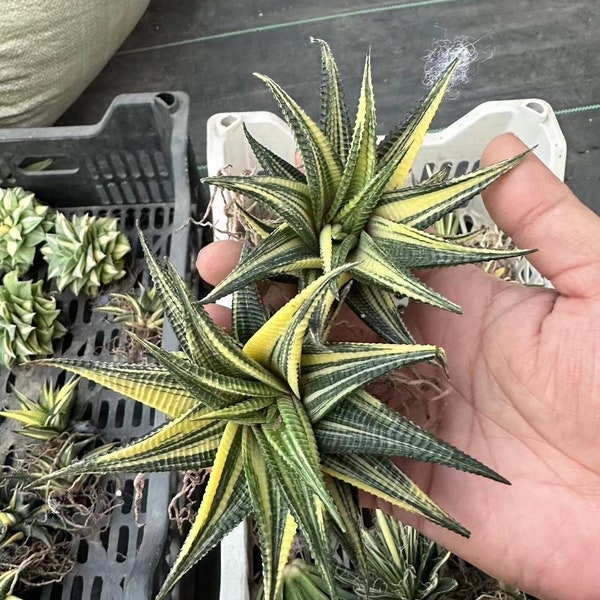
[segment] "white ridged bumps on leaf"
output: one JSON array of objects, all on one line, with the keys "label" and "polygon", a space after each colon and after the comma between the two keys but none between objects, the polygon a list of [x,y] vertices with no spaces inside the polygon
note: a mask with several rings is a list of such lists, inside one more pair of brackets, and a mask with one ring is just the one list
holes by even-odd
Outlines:
[{"label": "white ridged bumps on leaf", "polygon": [[48,266],[48,277],[55,280],[58,290],[70,289],[74,294],[84,293],[90,296],[97,296],[101,287],[125,276],[124,257],[131,249],[126,235],[119,231],[119,220],[114,218],[85,215],[79,216],[74,215],[70,221],[60,212],[56,218],[56,233],[47,235],[47,243],[41,249]]},{"label": "white ridged bumps on leaf", "polygon": [[60,311],[56,307],[56,299],[46,296],[42,291],[43,281],[19,281],[16,269],[5,275],[3,283],[0,287],[0,364],[9,367],[17,360],[26,360],[32,357],[52,354],[52,341],[64,335],[67,331],[57,320]]},{"label": "white ridged bumps on leaf", "polygon": [[43,242],[53,225],[53,221],[48,214],[48,207],[39,203],[33,194],[20,188],[13,188],[9,189],[0,189],[0,272],[16,270],[21,276],[30,268],[34,261],[36,247]]}]

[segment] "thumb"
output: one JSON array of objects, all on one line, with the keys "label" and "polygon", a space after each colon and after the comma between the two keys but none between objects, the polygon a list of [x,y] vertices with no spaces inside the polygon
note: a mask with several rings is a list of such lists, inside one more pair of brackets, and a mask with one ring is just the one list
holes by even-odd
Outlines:
[{"label": "thumb", "polygon": [[[600,218],[577,199],[567,186],[551,173],[547,167],[532,153],[519,165],[499,179],[484,192],[484,201],[493,220],[522,248],[537,248],[537,252],[528,257],[530,261],[553,285],[563,295],[573,297],[589,297],[600,296]],[[494,139],[484,151],[481,162],[483,166],[495,163],[523,152],[527,148],[518,138],[510,134],[505,134]]]}]

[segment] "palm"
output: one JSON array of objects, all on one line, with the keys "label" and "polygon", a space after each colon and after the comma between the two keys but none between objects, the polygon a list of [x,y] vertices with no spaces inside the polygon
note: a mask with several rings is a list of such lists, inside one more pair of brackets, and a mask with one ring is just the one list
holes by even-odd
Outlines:
[{"label": "palm", "polygon": [[[444,414],[435,433],[491,466],[512,482],[510,490],[445,469],[419,465],[405,465],[433,498],[459,518],[474,532],[470,541],[459,540],[426,523],[418,523],[424,531],[485,570],[543,596],[550,590],[558,597],[579,598],[563,574],[577,565],[584,569],[598,569],[580,555],[587,539],[591,545],[600,537],[600,527],[595,523],[600,499],[600,478],[595,449],[600,416],[591,390],[600,388],[600,374],[593,369],[599,358],[592,329],[600,327],[600,301],[561,298],[555,291],[527,288],[498,281],[473,268],[429,274],[428,283],[464,307],[464,316],[456,317],[415,305],[410,315],[419,336],[443,346],[448,353],[450,381],[454,391],[445,401]],[[592,310],[597,314],[595,323],[589,318]],[[557,594],[557,585],[567,586]],[[573,581],[586,581],[581,575]]]}]

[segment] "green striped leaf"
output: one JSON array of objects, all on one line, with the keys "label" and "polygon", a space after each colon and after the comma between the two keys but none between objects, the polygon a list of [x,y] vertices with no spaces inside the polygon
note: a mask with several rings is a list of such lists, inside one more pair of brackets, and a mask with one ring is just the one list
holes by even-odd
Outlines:
[{"label": "green striped leaf", "polygon": [[290,468],[289,462],[281,459],[280,453],[267,441],[264,427],[254,429],[256,439],[266,460],[270,475],[280,486],[289,508],[307,543],[312,556],[322,572],[329,590],[334,596],[333,568],[326,510],[324,504],[302,477],[298,476],[295,470]]},{"label": "green striped leaf", "polygon": [[151,356],[172,374],[184,386],[205,404],[215,411],[229,406],[240,398],[251,396],[258,397],[272,397],[277,391],[260,381],[243,379],[221,375],[209,369],[197,366],[186,358],[164,350],[148,341],[140,338],[136,338],[139,344],[145,348]]},{"label": "green striped leaf", "polygon": [[310,195],[311,211],[317,231],[321,228],[323,217],[334,197],[341,178],[341,164],[334,149],[325,135],[292,98],[276,83],[264,75],[256,74],[268,87],[279,106],[284,117],[293,131],[303,163]]},{"label": "green striped leaf", "polygon": [[394,189],[403,187],[423,142],[425,136],[436,113],[460,61],[458,57],[448,68],[440,78],[406,124],[382,141],[381,145],[382,155],[377,166],[380,170],[391,163],[396,163],[394,175],[388,180],[387,189]]},{"label": "green striped leaf", "polygon": [[262,426],[262,431],[272,450],[271,454],[287,464],[288,468],[295,474],[295,478],[301,478],[312,491],[318,496],[330,515],[341,526],[341,520],[336,507],[326,488],[320,468],[319,455],[312,426],[301,402],[289,397],[281,397],[276,400],[280,421],[276,426]]},{"label": "green striped leaf", "polygon": [[250,251],[240,262],[232,272],[225,278],[203,299],[203,303],[211,303],[237,290],[266,278],[272,277],[278,274],[291,273],[306,269],[319,269],[322,265],[321,260],[318,255],[311,252],[302,241],[288,225],[282,225],[274,232]]},{"label": "green striped leaf", "polygon": [[277,484],[269,475],[265,458],[251,428],[245,426],[244,431],[242,448],[245,471],[261,550],[262,571],[264,586],[264,600],[276,600],[281,588],[283,570],[289,558],[297,526],[289,511],[281,490]]},{"label": "green striped leaf", "polygon": [[362,232],[359,245],[352,258],[357,264],[352,270],[353,275],[361,282],[383,287],[392,292],[453,312],[460,314],[461,310],[459,306],[451,302],[421,282],[408,271],[394,266],[391,259],[374,241],[367,233]]},{"label": "green striped leaf", "polygon": [[371,78],[371,71],[370,54],[368,54],[365,61],[362,85],[353,134],[352,141],[347,160],[344,164],[343,174],[332,205],[329,210],[326,220],[331,221],[341,207],[349,204],[354,205],[353,199],[371,182],[375,173],[376,159],[376,126],[375,103]]},{"label": "green striped leaf", "polygon": [[302,183],[306,183],[306,177],[302,172],[255,139],[244,124],[243,130],[250,147],[258,161],[265,171],[272,177],[291,179]]},{"label": "green striped leaf", "polygon": [[516,250],[510,251],[464,246],[444,239],[429,233],[420,231],[411,227],[379,217],[372,217],[369,223],[368,232],[377,245],[393,262],[394,266],[401,269],[412,269],[463,264],[518,257],[531,252],[527,250]]},{"label": "green striped leaf", "polygon": [[319,39],[312,39],[311,41],[320,44],[321,56],[321,129],[325,134],[341,163],[346,164],[350,144],[351,126],[338,67],[328,44],[324,41]]},{"label": "green striped leaf", "polygon": [[340,514],[345,528],[341,529],[334,523],[332,525],[344,549],[359,572],[367,577],[367,562],[363,540],[363,531],[362,526],[363,520],[359,506],[355,497],[353,487],[342,481],[329,476],[325,476],[325,482]]},{"label": "green striped leaf", "polygon": [[300,395],[299,382],[299,372],[302,347],[311,315],[322,298],[328,291],[329,285],[352,265],[345,265],[317,279],[293,298],[267,321],[263,327],[244,345],[244,353],[274,373],[278,373],[297,397]]},{"label": "green striped leaf", "polygon": [[378,497],[412,513],[422,516],[435,523],[466,537],[470,535],[468,531],[434,503],[389,459],[370,456],[348,455],[326,455],[322,457],[323,470],[330,475]]},{"label": "green striped leaf", "polygon": [[205,183],[236,192],[254,199],[280,217],[287,223],[310,250],[317,253],[318,247],[315,221],[311,211],[308,185],[306,184],[282,178],[263,176],[248,177],[244,176],[220,176],[216,177],[203,179]]},{"label": "green striped leaf", "polygon": [[217,410],[211,411],[203,416],[204,419],[225,420],[230,420],[240,424],[261,424],[272,423],[276,417],[276,397],[266,397],[264,398],[250,398],[237,402],[233,405]]},{"label": "green striped leaf", "polygon": [[388,342],[396,344],[415,344],[414,339],[402,321],[399,310],[395,303],[393,295],[382,289],[355,281],[352,286],[346,300],[348,305],[371,329]]},{"label": "green striped leaf", "polygon": [[183,575],[188,571],[213,547],[248,515],[251,509],[246,479],[244,474],[241,450],[242,427],[229,423],[226,427],[220,443],[198,513],[175,561],[156,599],[163,600]]},{"label": "green striped leaf", "polygon": [[155,255],[149,247],[142,231],[138,227],[138,235],[144,254],[147,266],[169,323],[182,350],[189,353],[185,324],[185,318],[186,312],[180,298],[175,292],[172,277],[166,270],[161,267]]},{"label": "green striped leaf", "polygon": [[374,214],[381,217],[419,229],[425,229],[452,211],[465,205],[468,201],[502,175],[522,161],[529,152],[529,150],[517,156],[488,167],[448,181],[433,182],[429,180],[423,184],[407,188],[387,191],[383,194]]},{"label": "green striped leaf", "polygon": [[[244,379],[255,379],[279,391],[288,391],[279,380],[244,353],[241,346],[224,330],[215,324],[197,300],[193,298],[180,277],[172,277],[171,286],[181,294],[182,304],[186,310],[184,318],[186,325],[186,334],[188,351],[193,363],[211,365],[212,369],[224,375],[231,375]],[[175,270],[168,262],[165,268]]]},{"label": "green striped leaf", "polygon": [[114,450],[105,451],[101,450],[52,474],[52,479],[80,474],[102,474],[118,472],[162,472],[172,470],[203,469],[211,466],[225,427],[222,423],[214,421],[203,421],[202,417],[207,409],[194,408],[183,415],[160,426],[133,443],[124,445]]},{"label": "green striped leaf", "polygon": [[434,346],[426,345],[412,345],[352,343],[338,343],[325,346],[321,352],[303,354],[301,383],[302,389],[302,398],[311,422],[316,423],[343,400],[348,394],[387,373],[400,367],[436,358],[444,359],[443,350]]},{"label": "green striped leaf", "polygon": [[347,396],[343,402],[316,424],[315,433],[319,450],[322,454],[366,454],[391,457],[403,457],[447,466],[467,472],[477,474],[504,483],[509,482],[486,466],[414,424],[366,392],[357,390]]},{"label": "green striped leaf", "polygon": [[34,364],[62,369],[83,377],[159,411],[171,417],[178,417],[198,405],[198,400],[162,366],[138,364],[106,363],[67,358],[37,360]]},{"label": "green striped leaf", "polygon": [[[250,284],[241,288],[234,293],[232,299],[232,329],[234,338],[240,343],[245,344],[264,324],[267,320],[267,314],[261,298],[256,284]],[[251,250],[251,247],[247,240],[241,252],[240,262],[244,262]]]},{"label": "green striped leaf", "polygon": [[259,218],[253,214],[243,206],[241,202],[237,202],[236,207],[238,212],[237,216],[245,231],[254,233],[258,239],[263,240],[276,230],[282,223],[281,219],[268,220]]}]

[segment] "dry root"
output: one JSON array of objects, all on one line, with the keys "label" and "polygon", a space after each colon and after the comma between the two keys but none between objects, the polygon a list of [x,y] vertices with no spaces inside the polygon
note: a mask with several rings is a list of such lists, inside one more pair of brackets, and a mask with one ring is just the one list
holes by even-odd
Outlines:
[{"label": "dry root", "polygon": [[183,472],[182,482],[179,490],[172,499],[168,507],[169,519],[174,522],[180,534],[183,535],[186,526],[190,524],[196,516],[199,499],[197,489],[205,483],[209,475],[209,470],[203,469],[201,470],[191,470]]}]

